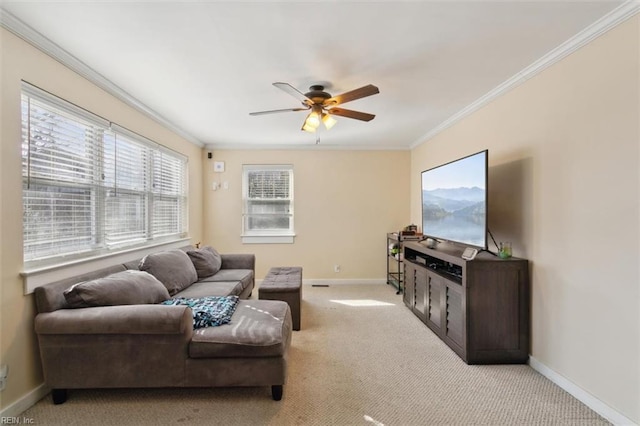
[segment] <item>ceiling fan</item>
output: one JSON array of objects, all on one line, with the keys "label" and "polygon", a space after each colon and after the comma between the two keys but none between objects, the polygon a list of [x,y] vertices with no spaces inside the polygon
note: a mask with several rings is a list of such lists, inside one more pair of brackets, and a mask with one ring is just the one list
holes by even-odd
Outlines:
[{"label": "ceiling fan", "polygon": [[275,82],[273,85],[291,95],[297,99],[302,103],[302,107],[254,112],[249,113],[253,116],[294,111],[302,111],[311,110],[304,121],[301,130],[314,133],[322,122],[328,130],[335,125],[336,121],[331,115],[340,116],[363,121],[369,121],[373,119],[375,115],[367,113],[335,107],[338,105],[379,93],[379,89],[375,86],[371,84],[334,96],[324,91],[324,85],[311,85],[308,93],[303,93],[287,83],[279,82]]}]

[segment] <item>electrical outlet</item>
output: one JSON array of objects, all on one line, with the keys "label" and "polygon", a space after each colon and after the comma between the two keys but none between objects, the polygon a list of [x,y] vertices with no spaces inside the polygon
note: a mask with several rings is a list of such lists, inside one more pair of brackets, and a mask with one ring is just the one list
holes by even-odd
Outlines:
[{"label": "electrical outlet", "polygon": [[339,264],[335,264],[334,267],[334,271],[335,273],[339,273],[341,270],[341,266]]},{"label": "electrical outlet", "polygon": [[0,366],[0,391],[2,391],[5,389],[8,375],[8,367],[7,365],[4,365]]}]

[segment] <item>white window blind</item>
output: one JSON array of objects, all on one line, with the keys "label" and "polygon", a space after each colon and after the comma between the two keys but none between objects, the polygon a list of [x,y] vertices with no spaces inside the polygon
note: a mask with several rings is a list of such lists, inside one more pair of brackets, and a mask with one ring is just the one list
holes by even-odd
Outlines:
[{"label": "white window blind", "polygon": [[117,251],[121,249],[187,236],[186,158],[90,113],[63,100],[24,83],[22,99],[22,151],[24,260],[27,265],[53,264],[63,261]]},{"label": "white window blind", "polygon": [[155,151],[153,158],[153,168],[152,201],[153,207],[152,212],[152,232],[156,235],[160,236],[174,234],[175,230],[185,227],[185,216],[180,213],[186,210],[186,191],[183,166],[179,158],[162,151]]},{"label": "white window blind", "polygon": [[293,191],[293,167],[289,165],[244,165],[243,170],[243,202],[244,206],[243,217],[243,236],[266,236],[293,235],[294,230]]},{"label": "white window blind", "polygon": [[149,148],[118,134],[108,134],[104,140],[104,170],[105,198],[105,234],[107,246],[132,244],[138,242],[145,241],[149,236],[147,222],[147,217],[149,204],[148,195],[150,185],[148,171],[151,166]]},{"label": "white window blind", "polygon": [[22,145],[24,254],[26,260],[49,257],[63,253],[79,253],[91,250],[98,244],[96,224],[94,217],[97,206],[96,197],[100,183],[98,169],[100,158],[99,142],[106,126],[97,120],[91,121],[82,116],[71,114],[68,110],[47,104],[32,96],[23,95],[22,106]]}]

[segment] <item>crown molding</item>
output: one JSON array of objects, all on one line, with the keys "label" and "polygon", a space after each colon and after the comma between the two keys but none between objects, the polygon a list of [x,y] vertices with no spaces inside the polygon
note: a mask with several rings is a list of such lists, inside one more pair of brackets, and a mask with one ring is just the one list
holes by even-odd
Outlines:
[{"label": "crown molding", "polygon": [[4,28],[49,56],[121,101],[147,116],[197,146],[203,147],[204,143],[200,141],[182,129],[176,126],[167,119],[137,99],[64,49],[21,21],[13,15],[0,7],[0,26]]},{"label": "crown molding", "polygon": [[640,0],[627,0],[627,1],[601,18],[536,61],[458,112],[434,128],[408,146],[413,149],[432,138],[501,96],[553,65],[636,14],[640,11]]},{"label": "crown molding", "polygon": [[204,148],[211,151],[222,150],[275,150],[292,151],[303,150],[356,151],[408,151],[411,149],[405,146],[401,147],[395,146],[374,146],[352,145],[323,145],[321,141],[320,144],[313,143],[306,145],[265,144],[220,144],[216,143],[210,144],[206,144]]}]

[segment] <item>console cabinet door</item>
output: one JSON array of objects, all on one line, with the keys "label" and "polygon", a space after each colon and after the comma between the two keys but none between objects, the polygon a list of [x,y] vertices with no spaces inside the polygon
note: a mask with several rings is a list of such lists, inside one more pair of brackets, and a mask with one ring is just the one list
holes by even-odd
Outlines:
[{"label": "console cabinet door", "polygon": [[415,274],[415,300],[414,311],[415,315],[419,317],[422,321],[426,323],[427,313],[427,290],[428,274],[426,269],[417,266]]},{"label": "console cabinet door", "polygon": [[464,353],[465,343],[464,309],[463,302],[463,293],[461,285],[451,281],[445,280],[445,298],[446,308],[444,312],[445,316],[443,329],[445,338],[455,345],[456,352],[460,352]]},{"label": "console cabinet door", "polygon": [[413,310],[415,303],[414,295],[415,291],[415,276],[416,266],[408,262],[404,262],[404,286],[403,299],[405,304],[409,309]]},{"label": "console cabinet door", "polygon": [[442,335],[441,328],[442,330],[442,317],[443,293],[445,285],[444,282],[444,278],[427,270],[427,300],[426,323],[431,329],[439,335]]}]

